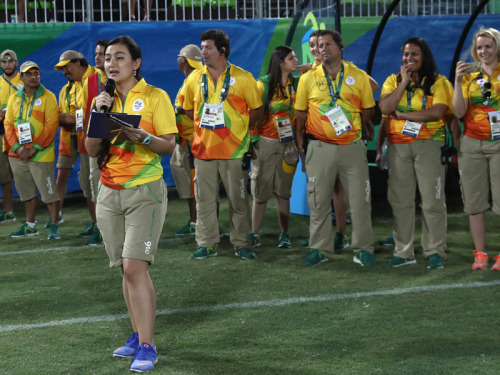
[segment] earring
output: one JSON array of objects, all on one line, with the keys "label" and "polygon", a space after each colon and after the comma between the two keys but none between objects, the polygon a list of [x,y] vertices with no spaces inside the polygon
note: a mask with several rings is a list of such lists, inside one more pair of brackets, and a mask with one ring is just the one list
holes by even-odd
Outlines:
[{"label": "earring", "polygon": [[138,75],[137,74],[137,71],[135,69],[134,71],[134,76]]}]

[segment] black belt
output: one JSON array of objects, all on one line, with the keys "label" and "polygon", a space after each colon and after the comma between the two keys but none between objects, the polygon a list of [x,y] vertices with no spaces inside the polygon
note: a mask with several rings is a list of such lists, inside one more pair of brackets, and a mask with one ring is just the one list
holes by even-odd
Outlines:
[{"label": "black belt", "polygon": [[309,140],[320,140],[318,139],[312,135],[310,134],[306,134],[306,139]]}]

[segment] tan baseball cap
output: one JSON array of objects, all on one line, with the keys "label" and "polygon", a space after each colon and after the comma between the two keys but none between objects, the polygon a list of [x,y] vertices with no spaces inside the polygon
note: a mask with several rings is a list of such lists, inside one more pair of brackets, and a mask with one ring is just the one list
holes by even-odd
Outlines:
[{"label": "tan baseball cap", "polygon": [[83,59],[84,57],[81,53],[73,50],[69,50],[62,53],[59,59],[59,63],[54,66],[55,71],[56,70],[60,70],[71,61],[75,59]]},{"label": "tan baseball cap", "polygon": [[21,65],[20,70],[21,73],[25,73],[26,72],[32,68],[36,68],[36,69],[40,70],[39,66],[34,62],[32,61],[26,61]]},{"label": "tan baseball cap", "polygon": [[195,69],[198,69],[203,67],[202,60],[201,51],[199,47],[193,44],[189,44],[182,48],[179,53],[179,56],[185,57],[191,67]]},{"label": "tan baseball cap", "polygon": [[0,61],[11,59],[12,59],[17,61],[17,57],[16,53],[13,50],[7,49],[0,54]]}]

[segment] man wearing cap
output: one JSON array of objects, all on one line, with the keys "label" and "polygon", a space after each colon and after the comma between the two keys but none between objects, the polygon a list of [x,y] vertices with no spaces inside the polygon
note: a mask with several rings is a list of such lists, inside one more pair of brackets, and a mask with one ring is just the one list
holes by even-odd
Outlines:
[{"label": "man wearing cap", "polygon": [[59,194],[56,187],[55,178],[55,154],[54,150],[55,138],[59,124],[59,119],[57,101],[55,95],[44,87],[40,82],[40,70],[36,62],[28,61],[21,65],[20,72],[20,77],[25,86],[9,99],[5,120],[5,140],[9,147],[9,160],[14,176],[21,201],[25,202],[26,222],[15,232],[10,233],[10,237],[20,237],[38,235],[35,214],[38,202],[38,190],[40,193],[42,201],[46,203],[50,214],[49,231],[48,239],[57,239],[61,237],[58,224],[58,212]]},{"label": "man wearing cap", "polygon": [[4,118],[9,98],[23,88],[23,84],[17,71],[18,65],[17,56],[14,51],[7,49],[0,54],[0,64],[4,73],[0,79],[0,168],[0,180],[4,209],[0,214],[0,223],[10,222],[16,220],[13,210],[12,204],[13,188],[13,177],[7,154],[9,150],[5,146],[3,141],[4,135]]},{"label": "man wearing cap", "polygon": [[[103,91],[107,77],[104,70],[104,55],[108,40],[99,40],[96,42],[95,53],[95,73],[91,75],[84,81],[83,90],[84,120],[84,128],[85,126],[84,137],[86,134],[93,99]],[[97,159],[89,156],[89,177],[92,203],[96,204],[97,198],[98,185],[100,177],[100,171],[97,163]],[[96,222],[92,221],[84,231],[80,233],[80,236],[90,236],[85,242],[85,245],[99,245],[102,241],[102,237]]]},{"label": "man wearing cap", "polygon": [[250,143],[250,130],[262,115],[263,106],[256,82],[252,74],[230,63],[227,59],[230,53],[230,40],[223,30],[207,30],[200,35],[202,54],[205,65],[200,69],[193,71],[186,80],[184,102],[183,108],[188,116],[194,120],[194,134],[192,149],[195,160],[195,192],[197,211],[196,239],[198,246],[197,250],[191,255],[191,259],[201,259],[218,255],[216,249],[220,240],[217,215],[217,201],[220,175],[230,202],[230,240],[235,249],[235,255],[245,260],[256,258],[256,254],[250,250],[248,238],[250,227],[249,222],[250,212],[247,194],[248,171],[242,168],[250,161],[243,157],[248,154]]},{"label": "man wearing cap", "polygon": [[[84,142],[84,104],[83,85],[86,78],[96,72],[95,68],[90,67],[87,61],[81,53],[73,50],[68,50],[61,54],[59,61],[53,69],[62,71],[68,82],[61,90],[59,94],[59,123],[61,127],[59,141],[59,151],[57,185],[61,200],[60,204],[58,222],[63,223],[62,208],[66,194],[67,184],[71,171],[80,152],[80,170],[78,174],[80,186],[86,199],[92,222],[96,222],[95,205],[91,198],[89,157]],[[93,227],[92,223],[80,234],[85,234],[89,227]]]},{"label": "man wearing cap", "polygon": [[179,90],[176,97],[175,102],[176,122],[179,133],[177,139],[177,144],[170,161],[170,165],[175,183],[180,199],[188,199],[190,219],[184,227],[174,233],[176,235],[195,234],[197,217],[196,210],[196,201],[194,197],[194,161],[191,152],[191,143],[193,139],[193,121],[185,113],[183,108],[184,98],[184,91],[186,80],[193,70],[202,68],[202,62],[201,51],[198,46],[191,44],[181,49],[177,59],[179,69],[186,77],[183,84]]}]

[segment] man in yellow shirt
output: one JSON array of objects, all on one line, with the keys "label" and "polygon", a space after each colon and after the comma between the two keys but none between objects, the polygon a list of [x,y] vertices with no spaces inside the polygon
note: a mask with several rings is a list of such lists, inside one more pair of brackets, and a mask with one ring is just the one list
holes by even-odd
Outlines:
[{"label": "man in yellow shirt", "polygon": [[0,149],[0,176],[0,180],[4,209],[0,214],[0,223],[11,222],[16,220],[13,210],[12,204],[13,188],[13,176],[7,156],[8,148],[5,147],[3,140],[5,131],[3,122],[5,115],[9,98],[18,92],[24,85],[17,70],[18,66],[17,56],[14,51],[7,49],[0,54],[0,64],[4,73],[0,79]]},{"label": "man in yellow shirt", "polygon": [[59,201],[59,195],[55,185],[54,146],[58,123],[58,112],[56,96],[40,83],[40,70],[36,62],[28,61],[21,65],[20,71],[24,86],[16,95],[11,96],[8,103],[8,108],[5,118],[5,140],[9,147],[9,160],[14,176],[21,201],[25,203],[26,221],[20,228],[8,235],[13,238],[38,235],[35,214],[38,203],[39,191],[42,200],[47,206],[50,214],[48,239],[59,239],[61,236],[57,222],[57,208]]},{"label": "man in yellow shirt", "polygon": [[[318,42],[323,64],[303,75],[299,82],[296,98],[295,110],[296,116],[296,139],[298,150],[302,154],[306,169],[308,201],[310,208],[310,243],[311,251],[304,264],[308,266],[314,266],[328,260],[327,256],[332,255],[334,250],[334,239],[331,227],[331,197],[337,176],[339,176],[349,203],[352,219],[352,248],[354,252],[354,262],[366,267],[375,264],[371,216],[370,185],[366,155],[366,150],[361,139],[362,128],[373,115],[375,103],[368,76],[361,70],[351,64],[345,63],[342,59],[343,42],[340,33],[332,30],[319,30],[318,35]],[[308,142],[307,155],[304,155],[304,128]]]},{"label": "man in yellow shirt", "polygon": [[235,249],[235,255],[243,259],[255,259],[256,255],[250,248],[248,238],[250,227],[249,219],[250,213],[247,192],[248,171],[242,168],[245,154],[250,149],[250,130],[262,115],[263,111],[262,101],[254,78],[250,73],[228,62],[230,50],[229,38],[223,30],[207,30],[201,34],[201,48],[205,66],[192,72],[186,80],[185,98],[183,107],[187,114],[194,122],[194,134],[192,150],[195,160],[195,195],[197,207],[197,217],[196,238],[198,249],[191,255],[191,259],[201,259],[218,255],[216,249],[220,239],[217,215],[217,201],[220,175],[230,202],[230,215],[231,221],[230,240]]},{"label": "man in yellow shirt", "polygon": [[84,142],[84,83],[87,77],[95,73],[96,69],[91,67],[81,53],[73,50],[69,50],[62,53],[54,69],[62,71],[68,82],[61,90],[59,94],[59,124],[61,128],[59,142],[59,158],[57,162],[58,173],[57,180],[57,186],[60,196],[59,223],[63,223],[62,208],[66,194],[67,182],[79,154],[80,154],[80,170],[78,174],[80,186],[86,199],[92,222],[79,234],[83,235],[92,234],[96,221],[95,204],[92,200],[92,196],[90,184],[90,170],[89,157]]}]

